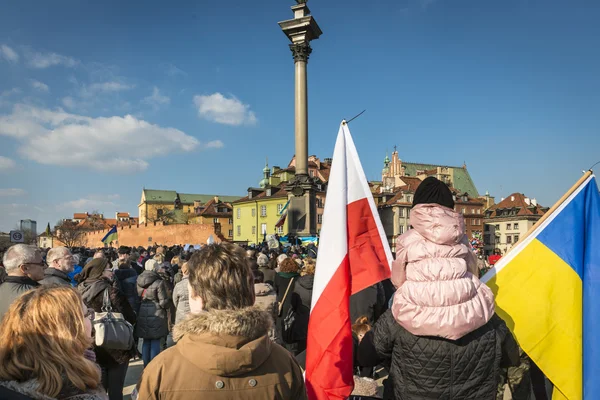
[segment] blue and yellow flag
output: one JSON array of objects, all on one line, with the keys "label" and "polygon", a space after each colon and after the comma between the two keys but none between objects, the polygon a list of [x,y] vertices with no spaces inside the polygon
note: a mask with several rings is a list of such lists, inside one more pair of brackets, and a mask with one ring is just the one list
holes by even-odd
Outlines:
[{"label": "blue and yellow flag", "polygon": [[553,399],[584,400],[600,400],[600,196],[595,178],[590,172],[580,180],[562,203],[534,226],[531,233],[525,237],[482,278],[496,294],[496,311],[505,321],[522,348],[555,385]]},{"label": "blue and yellow flag", "polygon": [[110,242],[117,241],[118,239],[117,227],[115,226],[113,226],[101,241],[106,244],[109,244]]}]

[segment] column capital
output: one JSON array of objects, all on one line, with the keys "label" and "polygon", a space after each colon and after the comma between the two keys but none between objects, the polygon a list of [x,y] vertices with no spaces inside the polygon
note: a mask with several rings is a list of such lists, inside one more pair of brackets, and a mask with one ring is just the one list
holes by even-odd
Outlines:
[{"label": "column capital", "polygon": [[303,42],[299,43],[294,43],[289,45],[290,48],[293,54],[294,60],[296,62],[302,61],[307,62],[310,54],[313,51],[308,42]]}]

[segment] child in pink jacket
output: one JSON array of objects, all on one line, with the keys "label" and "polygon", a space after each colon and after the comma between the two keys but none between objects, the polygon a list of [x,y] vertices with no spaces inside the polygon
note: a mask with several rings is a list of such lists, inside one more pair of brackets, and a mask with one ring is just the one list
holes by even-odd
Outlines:
[{"label": "child in pink jacket", "polygon": [[478,279],[476,257],[470,249],[466,235],[463,215],[454,211],[453,196],[447,185],[433,177],[428,177],[419,186],[416,192],[410,217],[410,224],[414,228],[397,238],[396,257],[392,267],[392,281],[397,288],[393,299],[392,312],[397,322],[412,334],[422,336],[435,336],[456,340],[486,324],[494,314],[494,296],[490,289]]}]

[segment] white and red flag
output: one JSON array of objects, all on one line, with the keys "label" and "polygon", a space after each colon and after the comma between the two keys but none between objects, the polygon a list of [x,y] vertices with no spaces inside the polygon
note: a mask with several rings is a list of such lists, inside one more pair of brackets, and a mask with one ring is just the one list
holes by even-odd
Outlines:
[{"label": "white and red flag", "polygon": [[353,345],[349,307],[349,296],[390,277],[392,256],[371,192],[347,124],[342,121],[336,142],[328,186],[317,260],[307,341],[306,371],[305,376],[309,400],[321,400],[346,399],[353,391]]}]

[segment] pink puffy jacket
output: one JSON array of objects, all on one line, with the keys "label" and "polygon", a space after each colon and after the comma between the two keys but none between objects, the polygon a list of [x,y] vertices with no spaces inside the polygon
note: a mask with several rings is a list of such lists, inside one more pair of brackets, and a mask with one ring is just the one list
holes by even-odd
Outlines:
[{"label": "pink puffy jacket", "polygon": [[392,281],[397,288],[393,301],[392,312],[397,322],[414,335],[427,336],[437,336],[453,340],[458,339],[488,322],[495,312],[493,292],[477,278],[476,257],[468,246],[463,216],[449,208],[434,204],[419,204],[411,210],[410,221],[413,229],[398,237],[396,247],[396,259],[393,263],[392,272]]}]

